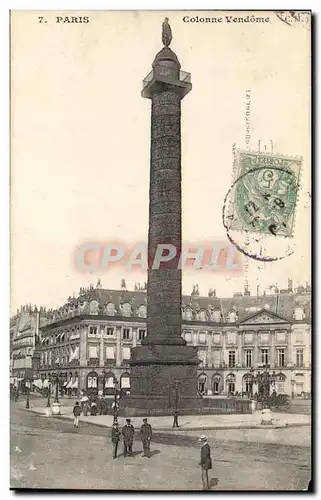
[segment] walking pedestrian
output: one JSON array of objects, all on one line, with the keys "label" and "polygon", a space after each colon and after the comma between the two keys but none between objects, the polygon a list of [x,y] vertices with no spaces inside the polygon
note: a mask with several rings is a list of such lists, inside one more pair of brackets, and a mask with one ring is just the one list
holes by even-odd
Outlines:
[{"label": "walking pedestrian", "polygon": [[96,416],[97,414],[97,410],[98,408],[96,402],[92,402],[91,405],[91,414],[92,416]]},{"label": "walking pedestrian", "polygon": [[111,440],[113,444],[113,458],[116,459],[117,457],[117,453],[118,445],[120,440],[121,434],[118,425],[117,421],[116,423],[114,423],[112,427]]},{"label": "walking pedestrian", "polygon": [[132,456],[132,449],[134,434],[134,428],[129,418],[127,418],[126,421],[126,425],[123,427],[122,432],[123,437],[124,441],[124,456]]},{"label": "walking pedestrian", "polygon": [[150,444],[152,436],[152,429],[151,425],[147,422],[147,418],[144,418],[142,427],[141,425],[140,434],[143,446],[143,453],[144,451],[143,457],[150,457]]},{"label": "walking pedestrian", "polygon": [[78,401],[77,401],[73,409],[74,419],[74,427],[77,428],[78,428],[79,422],[79,417],[81,413],[81,409]]},{"label": "walking pedestrian", "polygon": [[208,473],[208,470],[212,469],[212,462],[211,458],[210,447],[207,441],[207,437],[204,435],[202,435],[199,440],[201,444],[201,456],[200,465],[202,473],[201,474],[202,479],[203,489],[208,490],[210,489]]}]

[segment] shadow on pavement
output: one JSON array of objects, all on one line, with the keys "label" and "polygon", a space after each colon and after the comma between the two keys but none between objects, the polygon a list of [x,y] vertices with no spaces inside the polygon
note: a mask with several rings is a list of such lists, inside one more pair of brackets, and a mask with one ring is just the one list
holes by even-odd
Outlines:
[{"label": "shadow on pavement", "polygon": [[154,450],[150,452],[150,457],[152,457],[154,455],[161,453],[161,451],[159,450]]},{"label": "shadow on pavement", "polygon": [[210,481],[210,490],[213,487],[217,486],[219,481],[218,478],[211,478]]},{"label": "shadow on pavement", "polygon": [[131,458],[129,457],[134,457],[141,454],[143,452],[141,451],[133,451],[131,455],[128,455],[125,457],[124,453],[122,453],[118,456],[122,456],[126,458],[128,457]]}]

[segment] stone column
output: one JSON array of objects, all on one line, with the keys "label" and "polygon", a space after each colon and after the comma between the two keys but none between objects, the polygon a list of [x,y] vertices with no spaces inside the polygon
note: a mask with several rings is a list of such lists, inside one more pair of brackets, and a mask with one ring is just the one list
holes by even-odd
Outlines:
[{"label": "stone column", "polygon": [[279,361],[276,358],[275,346],[276,340],[276,333],[275,328],[274,330],[270,330],[270,335],[271,341],[270,346],[271,344],[270,353],[270,364],[271,368],[274,368],[276,363]]},{"label": "stone column", "polygon": [[[175,88],[152,93],[151,128],[150,192],[148,249],[149,261],[147,298],[147,335],[142,344],[186,345],[186,341],[181,337],[181,287],[182,271],[178,267],[181,249],[181,133],[180,126],[181,104],[181,97]],[[160,264],[159,269],[153,269],[153,264],[158,245],[168,244],[173,246],[177,254],[171,261]]]},{"label": "stone column", "polygon": [[255,329],[253,334],[254,338],[254,348],[253,353],[254,357],[254,361],[253,363],[254,367],[256,367],[261,364],[260,354],[259,347],[259,331],[255,331]]},{"label": "stone column", "polygon": [[212,368],[213,364],[212,353],[212,333],[213,332],[209,331],[207,333],[207,364],[208,368]]},{"label": "stone column", "polygon": [[241,367],[242,365],[242,350],[241,333],[238,331],[236,331],[237,348],[236,357],[236,365],[237,367]]},{"label": "stone column", "polygon": [[120,367],[122,362],[121,349],[121,327],[117,326],[116,327],[116,367]]},{"label": "stone column", "polygon": [[137,327],[133,327],[132,330],[132,347],[136,347],[137,343],[138,328]]},{"label": "stone column", "polygon": [[192,336],[192,343],[195,348],[197,346],[198,336],[198,332],[194,330],[193,329],[191,334]]},{"label": "stone column", "polygon": [[87,339],[88,327],[87,325],[83,325],[80,329],[80,352],[79,356],[80,366],[87,366]]},{"label": "stone column", "polygon": [[[149,211],[147,309],[147,336],[143,339],[141,347],[133,347],[131,353],[131,394],[133,409],[149,406],[149,412],[169,409],[179,385],[180,404],[194,408],[199,402],[196,380],[199,361],[196,347],[187,346],[182,334],[181,313],[181,285],[182,273],[180,264],[181,250],[181,101],[191,89],[190,76],[186,73],[182,76],[180,64],[176,55],[169,47],[170,38],[156,56],[152,65],[153,70],[143,82],[142,96],[151,100],[151,135],[150,158]],[[159,258],[165,256],[170,257],[165,262]],[[126,409],[127,415],[130,402]]]},{"label": "stone column", "polygon": [[104,362],[105,358],[104,353],[104,337],[105,327],[101,325],[99,325],[100,340],[99,357],[99,365],[100,367],[104,367]]},{"label": "stone column", "polygon": [[295,353],[292,347],[292,337],[293,333],[292,329],[286,331],[286,338],[288,339],[286,352],[285,365],[292,368],[293,364],[296,364],[296,359]]}]

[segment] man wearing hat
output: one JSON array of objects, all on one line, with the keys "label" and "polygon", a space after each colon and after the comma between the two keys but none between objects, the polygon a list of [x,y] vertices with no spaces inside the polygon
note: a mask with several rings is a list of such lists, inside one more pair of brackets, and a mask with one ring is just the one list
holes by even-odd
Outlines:
[{"label": "man wearing hat", "polygon": [[111,439],[113,446],[113,458],[116,459],[117,457],[117,453],[118,445],[120,440],[121,434],[118,426],[118,422],[115,422],[112,427],[111,438]]},{"label": "man wearing hat", "polygon": [[212,463],[210,451],[210,447],[207,441],[207,436],[204,435],[200,436],[199,441],[201,444],[201,460],[199,465],[201,466],[202,472],[202,477],[203,489],[205,489],[209,490],[210,488],[209,483],[208,470],[212,469]]},{"label": "man wearing hat", "polygon": [[132,448],[134,436],[134,428],[129,418],[126,418],[126,423],[122,430],[122,433],[124,441],[124,456],[132,456]]},{"label": "man wearing hat", "polygon": [[152,436],[152,429],[151,425],[147,423],[147,418],[144,418],[142,427],[141,425],[140,434],[143,446],[144,455],[142,456],[146,457],[150,457],[150,443]]}]

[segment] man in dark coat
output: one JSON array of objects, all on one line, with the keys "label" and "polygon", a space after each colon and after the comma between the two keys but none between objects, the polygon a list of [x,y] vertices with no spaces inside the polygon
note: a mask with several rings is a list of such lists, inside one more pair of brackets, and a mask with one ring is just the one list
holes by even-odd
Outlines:
[{"label": "man in dark coat", "polygon": [[141,425],[140,434],[143,446],[144,457],[150,457],[150,444],[152,436],[152,429],[151,425],[147,423],[147,418],[144,418],[142,427]]},{"label": "man in dark coat", "polygon": [[199,465],[201,466],[202,473],[202,477],[203,489],[209,490],[210,489],[208,473],[208,470],[212,469],[212,463],[209,444],[208,444],[206,436],[202,435],[199,440],[201,444],[201,460]]},{"label": "man in dark coat", "polygon": [[121,434],[118,425],[117,421],[116,423],[113,424],[112,429],[111,435],[111,439],[113,446],[113,458],[116,459],[117,457],[117,452],[118,446],[120,439]]},{"label": "man in dark coat", "polygon": [[132,448],[134,436],[134,428],[132,424],[131,426],[131,421],[128,417],[128,419],[126,419],[126,425],[123,427],[122,432],[123,437],[124,441],[124,455],[125,457],[129,455],[132,456]]}]

